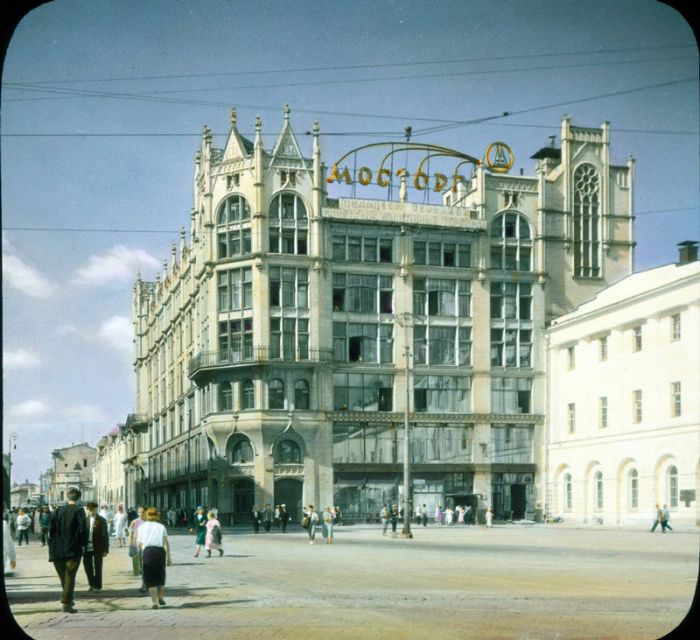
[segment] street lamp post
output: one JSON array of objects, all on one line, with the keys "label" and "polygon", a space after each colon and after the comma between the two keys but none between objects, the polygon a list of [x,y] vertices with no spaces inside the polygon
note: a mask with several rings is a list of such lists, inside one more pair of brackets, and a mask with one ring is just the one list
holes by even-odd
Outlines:
[{"label": "street lamp post", "polygon": [[8,494],[3,496],[3,500],[7,498],[8,509],[11,507],[12,497],[12,453],[13,447],[16,451],[16,441],[18,437],[17,433],[13,432],[9,434],[8,441]]},{"label": "street lamp post", "polygon": [[406,378],[405,383],[405,392],[406,390],[404,413],[404,449],[403,472],[403,525],[402,536],[408,538],[412,538],[411,525],[412,510],[411,499],[410,458],[410,421],[409,417],[410,399],[410,359],[411,355],[408,340],[408,328],[411,324],[413,319],[413,314],[409,313],[396,314],[395,318],[399,325],[404,326],[404,338],[405,374]]}]

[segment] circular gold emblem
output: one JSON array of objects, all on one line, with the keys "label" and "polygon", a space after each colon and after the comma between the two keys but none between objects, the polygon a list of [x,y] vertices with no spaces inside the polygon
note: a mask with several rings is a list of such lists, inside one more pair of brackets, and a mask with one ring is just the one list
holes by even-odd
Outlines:
[{"label": "circular gold emblem", "polygon": [[487,147],[484,162],[491,171],[498,173],[507,173],[513,165],[514,161],[514,156],[512,151],[508,145],[502,142],[494,142]]}]

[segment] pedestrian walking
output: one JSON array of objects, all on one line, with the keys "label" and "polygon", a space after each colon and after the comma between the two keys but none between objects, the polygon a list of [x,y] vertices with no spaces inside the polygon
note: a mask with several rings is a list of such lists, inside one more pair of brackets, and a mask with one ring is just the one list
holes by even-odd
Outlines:
[{"label": "pedestrian walking", "polygon": [[380,513],[380,517],[383,529],[382,530],[383,537],[387,535],[387,530],[389,522],[390,513],[387,505],[383,505],[383,507]]},{"label": "pedestrian walking", "polygon": [[273,519],[273,512],[272,508],[270,504],[266,504],[262,514],[263,524],[266,532],[270,534],[270,531]]},{"label": "pedestrian walking", "polygon": [[170,528],[174,528],[176,524],[176,515],[175,511],[171,508],[169,508],[166,513],[166,518],[168,525]]},{"label": "pedestrian walking", "polygon": [[127,520],[127,515],[125,511],[124,506],[120,504],[117,508],[117,510],[114,516],[114,525],[119,548],[126,546]]},{"label": "pedestrian walking", "polygon": [[280,507],[280,521],[281,525],[282,533],[286,533],[287,525],[290,519],[290,516],[286,509],[286,505],[282,504]]},{"label": "pedestrian walking", "polygon": [[460,525],[464,525],[465,517],[465,511],[464,507],[458,505],[456,509],[457,513],[457,524]]},{"label": "pedestrian walking", "polygon": [[399,513],[397,505],[392,505],[391,511],[389,517],[391,523],[392,531],[392,537],[396,537],[397,533],[396,534],[397,525],[399,517]]},{"label": "pedestrian walking", "polygon": [[315,511],[313,505],[309,505],[307,510],[305,511],[303,520],[302,521],[302,526],[307,529],[307,532],[309,536],[310,544],[314,544],[315,535],[316,529],[318,522],[318,515]]},{"label": "pedestrian walking", "polygon": [[107,523],[108,527],[109,535],[113,535],[113,528],[114,514],[109,504],[105,502],[106,503],[102,503],[99,515],[105,519]]},{"label": "pedestrian walking", "polygon": [[662,528],[662,533],[665,533],[665,530],[673,531],[673,530],[669,523],[670,517],[670,511],[667,505],[663,504],[661,524]]},{"label": "pedestrian walking", "polygon": [[486,511],[485,517],[486,521],[486,524],[487,528],[492,528],[493,518],[493,512],[490,506]]},{"label": "pedestrian walking", "polygon": [[132,566],[133,574],[141,577],[141,584],[138,591],[146,594],[147,590],[143,581],[142,564],[142,556],[141,551],[138,545],[138,530],[145,522],[145,507],[139,506],[135,512],[137,517],[129,524],[129,555],[132,560]]},{"label": "pedestrian walking", "polygon": [[454,512],[452,508],[448,507],[447,507],[445,511],[445,521],[447,526],[452,526],[454,519]]},{"label": "pedestrian walking", "polygon": [[435,519],[438,525],[442,525],[443,523],[443,512],[440,504],[436,507],[435,514]]},{"label": "pedestrian walking", "polygon": [[259,533],[261,520],[262,516],[262,513],[258,506],[254,506],[252,510],[253,526],[255,533]]},{"label": "pedestrian walking", "polygon": [[202,506],[198,506],[194,516],[190,531],[195,533],[195,548],[194,557],[198,557],[202,546],[205,545],[207,532],[206,523],[207,521],[204,508]]},{"label": "pedestrian walking", "polygon": [[150,593],[152,601],[152,609],[156,609],[166,604],[164,599],[166,578],[166,565],[171,567],[172,561],[166,527],[159,522],[160,514],[156,508],[151,507],[146,510],[146,521],[138,529],[138,544],[143,556],[143,571],[144,583]]},{"label": "pedestrian walking", "polygon": [[83,564],[87,578],[90,592],[99,592],[102,588],[102,577],[103,559],[109,554],[109,535],[107,521],[97,514],[97,502],[88,502],[86,506],[88,535],[83,560]]},{"label": "pedestrian walking", "polygon": [[[655,506],[655,514],[654,521],[651,530],[652,534],[656,529],[659,524],[662,524],[663,518],[663,511],[658,502]],[[663,525],[662,527],[662,533],[664,530]]]},{"label": "pedestrian walking", "polygon": [[426,504],[422,504],[420,508],[420,514],[421,522],[424,527],[427,527],[428,518],[427,513],[427,508]]},{"label": "pedestrian walking", "polygon": [[206,553],[206,557],[211,557],[211,552],[214,550],[218,551],[220,558],[224,553],[222,543],[222,532],[220,523],[216,516],[215,512],[210,510],[207,515],[205,545]]},{"label": "pedestrian walking", "polygon": [[327,506],[324,511],[322,516],[323,532],[323,536],[326,540],[327,544],[333,544],[334,515],[331,507]]},{"label": "pedestrian walking", "polygon": [[22,539],[29,545],[29,529],[32,521],[23,508],[20,508],[16,520],[16,526],[18,546],[22,546]]},{"label": "pedestrian walking", "polygon": [[15,570],[16,566],[16,554],[14,542],[12,536],[10,523],[4,518],[8,517],[6,512],[3,517],[3,544],[4,566],[4,575],[7,575]]},{"label": "pedestrian walking", "polygon": [[335,524],[338,526],[342,526],[343,522],[342,521],[342,512],[340,506],[335,506]]},{"label": "pedestrian walking", "polygon": [[67,504],[58,508],[51,520],[49,532],[49,561],[53,563],[60,580],[62,588],[62,607],[64,613],[76,613],[74,606],[74,598],[75,580],[81,561],[88,535],[85,510],[77,504],[81,496],[80,489],[72,487],[67,492]]},{"label": "pedestrian walking", "polygon": [[48,505],[42,508],[39,519],[42,546],[46,545],[48,541],[48,535],[51,516]]}]

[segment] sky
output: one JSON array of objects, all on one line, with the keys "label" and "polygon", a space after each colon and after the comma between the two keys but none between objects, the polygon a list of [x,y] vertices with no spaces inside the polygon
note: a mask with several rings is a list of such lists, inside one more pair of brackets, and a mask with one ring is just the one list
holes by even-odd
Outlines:
[{"label": "sky", "polygon": [[690,26],[672,7],[648,0],[590,1],[395,1],[357,0],[351,3],[213,0],[56,0],[33,10],[22,19],[7,46],[2,74],[0,138],[2,192],[3,452],[12,438],[13,481],[35,480],[52,465],[51,450],[83,441],[93,445],[135,410],[135,381],[132,365],[131,297],[137,270],[153,281],[183,225],[189,230],[195,155],[204,124],[214,132],[214,147],[225,146],[231,107],[237,108],[239,131],[252,139],[256,115],[262,118],[264,147],[271,149],[283,124],[284,104],[290,104],[292,125],[303,152],[310,156],[312,123],[320,122],[323,160],[329,166],[346,151],[371,142],[401,140],[406,126],[413,127],[413,141],[443,145],[480,158],[491,141],[505,141],[515,153],[514,172],[535,175],[531,155],[559,134],[562,115],[569,114],[573,125],[591,127],[611,123],[611,160],[618,165],[635,158],[634,196],[637,271],[676,261],[678,241],[700,239],[698,137],[698,48]]}]

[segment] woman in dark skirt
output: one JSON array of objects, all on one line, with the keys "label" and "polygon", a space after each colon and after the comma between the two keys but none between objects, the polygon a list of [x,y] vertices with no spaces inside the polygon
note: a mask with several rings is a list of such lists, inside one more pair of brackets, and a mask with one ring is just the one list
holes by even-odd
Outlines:
[{"label": "woman in dark skirt", "polygon": [[152,610],[166,604],[164,598],[165,589],[166,567],[172,564],[166,527],[158,522],[160,514],[156,508],[150,507],[146,512],[146,521],[138,529],[138,541],[139,547],[142,551],[142,567],[144,584],[148,589],[152,599]]}]

